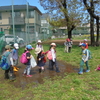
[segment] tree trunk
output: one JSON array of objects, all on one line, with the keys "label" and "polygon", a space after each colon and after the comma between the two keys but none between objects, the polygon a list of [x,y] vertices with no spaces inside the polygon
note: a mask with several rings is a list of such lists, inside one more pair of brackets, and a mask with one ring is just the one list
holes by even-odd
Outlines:
[{"label": "tree trunk", "polygon": [[68,30],[68,38],[71,39],[72,37],[72,30]]},{"label": "tree trunk", "polygon": [[94,46],[95,44],[94,31],[94,19],[91,15],[90,18],[91,16],[90,21],[90,29],[91,41],[91,45]]},{"label": "tree trunk", "polygon": [[96,46],[99,46],[99,18],[96,19],[97,32],[96,42]]}]

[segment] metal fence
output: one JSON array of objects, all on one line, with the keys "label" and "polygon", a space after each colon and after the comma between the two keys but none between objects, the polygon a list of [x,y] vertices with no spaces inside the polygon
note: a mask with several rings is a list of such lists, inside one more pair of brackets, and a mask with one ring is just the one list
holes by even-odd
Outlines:
[{"label": "metal fence", "polygon": [[9,44],[9,45],[13,46],[14,43],[18,43],[20,47],[24,46],[33,42],[37,42],[39,40],[46,40],[51,37],[52,34],[50,33],[48,34],[47,32],[37,33],[33,33],[29,32],[29,33],[19,31],[15,31],[15,36],[14,36],[12,31],[5,30],[4,32],[0,32],[0,53],[1,55],[3,50],[5,46],[5,45]]},{"label": "metal fence", "polygon": [[1,32],[0,35],[0,54],[2,54],[3,48],[4,48],[6,44],[5,39],[3,32]]}]

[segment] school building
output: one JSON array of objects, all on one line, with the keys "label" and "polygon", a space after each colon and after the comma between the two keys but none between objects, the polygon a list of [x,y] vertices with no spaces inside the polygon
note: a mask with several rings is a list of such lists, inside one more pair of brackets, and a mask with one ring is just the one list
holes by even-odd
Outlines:
[{"label": "school building", "polygon": [[[13,14],[14,18],[14,21],[15,31],[21,32],[25,32],[28,27],[30,33],[35,33],[33,32],[41,33],[41,17],[42,13],[41,12],[38,8],[34,6],[30,6],[29,4],[28,9],[27,11],[27,6],[25,5],[15,5],[13,6],[14,10],[14,14],[13,12],[14,16]],[[0,9],[0,32],[5,31],[5,33],[9,34],[8,32],[13,29],[13,25],[12,14],[12,6],[1,6]],[[28,16],[27,14],[28,12]]]}]

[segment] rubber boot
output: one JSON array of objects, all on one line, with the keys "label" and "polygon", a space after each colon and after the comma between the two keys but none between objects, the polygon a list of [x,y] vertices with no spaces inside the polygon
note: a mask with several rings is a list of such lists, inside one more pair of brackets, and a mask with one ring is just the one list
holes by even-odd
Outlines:
[{"label": "rubber boot", "polygon": [[60,72],[59,68],[56,68],[56,72]]},{"label": "rubber boot", "polygon": [[13,71],[16,71],[14,72],[18,71],[17,67],[14,66]]},{"label": "rubber boot", "polygon": [[8,73],[5,73],[5,79],[9,79],[9,77]]},{"label": "rubber boot", "polygon": [[9,79],[11,80],[15,80],[16,79],[14,74],[12,73],[9,74]]},{"label": "rubber boot", "polygon": [[41,72],[44,72],[45,70],[46,69],[41,69]]},{"label": "rubber boot", "polygon": [[41,73],[41,69],[39,69],[39,73]]}]

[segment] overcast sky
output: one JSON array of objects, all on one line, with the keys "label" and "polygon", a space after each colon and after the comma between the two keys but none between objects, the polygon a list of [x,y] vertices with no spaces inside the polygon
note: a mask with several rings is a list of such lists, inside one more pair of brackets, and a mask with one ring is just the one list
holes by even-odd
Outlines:
[{"label": "overcast sky", "polygon": [[3,6],[12,5],[12,1],[13,1],[14,5],[17,5],[26,4],[26,1],[30,4],[29,5],[35,6],[43,13],[47,12],[45,11],[44,10],[42,6],[40,6],[39,1],[39,0],[0,0],[0,6]]}]

